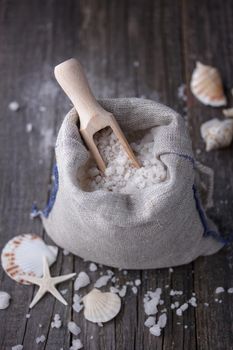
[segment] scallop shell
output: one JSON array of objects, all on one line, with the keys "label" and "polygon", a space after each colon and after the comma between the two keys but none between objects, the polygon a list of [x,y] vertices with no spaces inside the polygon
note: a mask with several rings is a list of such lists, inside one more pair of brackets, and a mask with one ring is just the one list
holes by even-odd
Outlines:
[{"label": "scallop shell", "polygon": [[201,135],[204,140],[206,144],[206,151],[208,151],[229,146],[232,141],[233,137],[233,120],[224,120],[222,121],[216,118],[213,119],[208,121],[201,125]]},{"label": "scallop shell", "polygon": [[96,323],[107,322],[115,317],[119,313],[121,306],[121,301],[120,297],[116,294],[109,292],[104,293],[99,290],[95,288],[83,298],[83,302],[85,307],[84,310],[84,315],[86,319],[92,322]]},{"label": "scallop shell", "polygon": [[6,309],[9,305],[11,296],[10,298],[10,296],[7,292],[1,291],[0,292],[0,310]]},{"label": "scallop shell", "polygon": [[1,260],[3,268],[9,277],[22,284],[31,284],[27,281],[25,281],[24,276],[30,276],[41,277],[43,274],[43,263],[42,260],[44,255],[47,259],[49,266],[53,264],[56,260],[58,248],[54,246],[50,246],[46,245],[44,241],[38,236],[33,234],[23,234],[15,237],[6,244],[2,251]]},{"label": "scallop shell", "polygon": [[192,93],[194,94],[196,98],[204,104],[209,105],[215,107],[226,105],[226,98],[224,94],[222,82],[219,72],[216,68],[209,66],[203,64],[197,61],[196,67],[193,72],[190,85]]}]

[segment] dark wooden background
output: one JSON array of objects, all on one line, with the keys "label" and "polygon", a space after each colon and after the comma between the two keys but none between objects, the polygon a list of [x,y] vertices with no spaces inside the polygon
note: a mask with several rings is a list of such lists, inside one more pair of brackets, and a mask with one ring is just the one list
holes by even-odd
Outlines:
[{"label": "dark wooden background", "polygon": [[[230,89],[233,85],[233,0],[189,0],[130,0],[46,0],[0,0],[0,195],[0,249],[12,237],[19,233],[34,232],[43,236],[48,241],[39,220],[32,221],[29,217],[32,202],[36,200],[41,208],[46,203],[51,183],[51,170],[54,159],[54,143],[61,121],[71,106],[54,80],[52,67],[71,56],[78,56],[85,66],[91,85],[97,97],[116,97],[133,96],[149,98],[167,104],[183,115],[188,122],[194,148],[197,152],[197,158],[215,169],[214,209],[209,214],[218,224],[222,232],[229,232],[233,227],[233,175],[232,146],[224,150],[206,153],[199,132],[201,123],[213,117],[221,117],[221,110],[203,106],[191,94],[189,88],[190,76],[197,60],[216,66],[220,69],[228,97],[231,102]],[[65,307],[48,294],[32,311],[30,319],[25,318],[34,292],[34,287],[18,285],[8,278],[0,267],[0,290],[8,291],[13,298],[9,309],[0,312],[0,350],[7,350],[17,344],[23,344],[25,350],[45,349],[50,350],[68,349],[72,339],[65,326],[59,330],[49,328],[54,313],[59,313],[64,323],[73,318],[82,329],[81,337],[85,349],[126,350],[172,349],[227,350],[233,349],[233,297],[225,292],[222,304],[214,302],[214,291],[217,286],[233,287],[232,260],[232,247],[227,247],[214,256],[200,258],[191,264],[174,269],[170,275],[168,269],[129,272],[127,278],[141,277],[143,283],[137,296],[128,292],[121,312],[116,319],[100,328],[85,321],[82,314],[73,313],[71,307]],[[199,306],[195,309],[189,308],[181,319],[169,309],[171,301],[169,296],[165,296],[165,304],[168,308],[168,324],[161,337],[152,337],[144,326],[143,295],[150,287],[163,287],[167,284],[174,288],[183,290],[185,295],[190,297],[192,292],[196,291]],[[65,256],[60,252],[58,261],[50,271],[55,274],[86,269],[88,264],[71,255]],[[183,101],[177,97],[178,87],[182,84],[187,84],[187,101]],[[18,101],[21,107],[17,113],[9,111],[8,104],[14,100]],[[65,297],[72,303],[71,281],[59,288],[71,288]],[[36,345],[35,338],[43,333],[47,339],[43,344]],[[32,133],[26,133],[26,123],[33,123]],[[204,307],[203,302],[210,302],[210,307]],[[123,277],[121,272],[116,271],[116,275]],[[39,111],[42,105],[47,111]]]}]

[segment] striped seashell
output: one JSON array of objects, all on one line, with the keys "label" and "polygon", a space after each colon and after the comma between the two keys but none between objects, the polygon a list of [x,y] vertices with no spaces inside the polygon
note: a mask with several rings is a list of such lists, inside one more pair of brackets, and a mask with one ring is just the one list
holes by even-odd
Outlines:
[{"label": "striped seashell", "polygon": [[226,105],[227,102],[224,94],[222,82],[219,72],[216,68],[209,66],[203,64],[197,61],[196,67],[193,72],[190,85],[191,90],[195,97],[204,104],[209,105],[215,107]]},{"label": "striped seashell", "polygon": [[115,317],[119,313],[121,306],[121,301],[120,297],[116,294],[109,292],[104,293],[99,290],[94,288],[93,290],[83,297],[84,309],[84,315],[86,319],[92,322],[97,323],[107,322]]},{"label": "striped seashell", "polygon": [[2,251],[1,258],[2,266],[5,271],[9,277],[22,284],[31,284],[25,280],[25,276],[30,276],[41,277],[43,274],[43,257],[44,255],[47,259],[49,266],[53,264],[56,260],[58,249],[57,247],[53,246],[46,245],[44,241],[38,236],[34,234],[22,234],[11,239],[5,246]]},{"label": "striped seashell", "polygon": [[204,140],[206,144],[206,151],[210,151],[214,149],[217,149],[226,147],[230,145],[232,141],[233,137],[233,120],[229,119],[221,120],[215,118],[206,122],[201,125],[201,135]]}]

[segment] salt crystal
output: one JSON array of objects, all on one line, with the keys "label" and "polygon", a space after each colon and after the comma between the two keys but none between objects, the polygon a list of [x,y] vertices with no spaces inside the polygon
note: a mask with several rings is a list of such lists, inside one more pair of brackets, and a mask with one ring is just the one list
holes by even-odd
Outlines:
[{"label": "salt crystal", "polygon": [[8,293],[4,291],[0,291],[0,310],[2,310],[8,308],[8,307],[10,303],[10,298],[11,298],[9,294]]},{"label": "salt crystal", "polygon": [[174,269],[173,268],[169,268],[169,272],[172,273],[174,272]]},{"label": "salt crystal", "polygon": [[78,350],[83,348],[83,345],[80,339],[73,339],[72,342],[72,347],[71,345],[70,350]]},{"label": "salt crystal", "polygon": [[230,294],[232,294],[233,292],[233,287],[230,288],[226,291]]},{"label": "salt crystal", "polygon": [[113,293],[118,294],[119,293],[119,289],[113,286],[110,287],[110,292]]},{"label": "salt crystal", "polygon": [[60,320],[60,316],[59,314],[55,314],[54,316],[54,320],[51,322],[51,326],[52,328],[56,328],[59,329],[61,327],[62,323],[61,318]]},{"label": "salt crystal", "polygon": [[187,329],[188,327],[188,325],[184,325],[184,328]]},{"label": "salt crystal", "polygon": [[68,289],[64,289],[60,291],[62,295],[65,295],[68,291]]},{"label": "salt crystal", "polygon": [[80,334],[81,330],[80,327],[78,327],[76,323],[72,321],[68,322],[68,328],[69,332],[76,336],[79,334]]},{"label": "salt crystal", "polygon": [[126,154],[124,149],[114,134],[105,129],[95,135],[95,142],[107,166],[104,174],[101,173],[97,174],[98,170],[94,162],[90,162],[89,169],[86,170],[80,178],[80,183],[83,188],[88,191],[94,191],[98,189],[123,193],[132,193],[143,188],[152,186],[155,184],[166,180],[167,171],[163,163],[155,157],[154,150],[154,142],[155,136],[153,133],[153,129],[141,140],[137,144],[133,143],[135,148],[137,149],[136,155],[143,166],[138,169],[133,167]]},{"label": "salt crystal", "polygon": [[65,256],[69,255],[70,252],[68,250],[64,249],[63,250],[63,255]]},{"label": "salt crystal", "polygon": [[46,107],[42,106],[40,106],[39,109],[40,112],[45,112],[46,111]]},{"label": "salt crystal", "polygon": [[8,107],[11,111],[15,111],[14,112],[19,110],[20,107],[18,102],[14,101],[13,101],[9,103]]},{"label": "salt crystal", "polygon": [[210,304],[205,302],[204,305],[204,306],[208,307],[209,305]]},{"label": "salt crystal", "polygon": [[136,296],[137,292],[137,287],[133,286],[132,289],[132,291]]},{"label": "salt crystal", "polygon": [[82,271],[82,273],[81,271],[75,281],[74,285],[74,289],[77,291],[81,288],[85,287],[90,284],[90,279],[88,275],[87,276],[86,272]]},{"label": "salt crystal", "polygon": [[13,345],[11,349],[14,350],[23,350],[23,345],[15,345],[14,347]]},{"label": "salt crystal", "polygon": [[175,290],[172,289],[170,292],[170,296],[176,296],[184,294],[183,293],[183,291]]},{"label": "salt crystal", "polygon": [[158,324],[156,324],[149,329],[149,330],[152,335],[156,336],[160,336],[161,334],[161,330]]},{"label": "salt crystal", "polygon": [[191,306],[196,307],[197,307],[196,298],[197,297],[193,297],[188,301]]},{"label": "salt crystal", "polygon": [[180,304],[178,301],[175,301],[174,306],[175,304],[175,308],[178,308]]},{"label": "salt crystal", "polygon": [[188,303],[185,303],[181,305],[180,308],[182,311],[183,312],[188,309]]},{"label": "salt crystal", "polygon": [[142,285],[141,284],[141,280],[140,279],[136,279],[135,281],[135,285],[138,286]]},{"label": "salt crystal", "polygon": [[84,306],[81,304],[77,302],[73,304],[72,307],[74,311],[78,313],[82,310]]},{"label": "salt crystal", "polygon": [[154,324],[155,326],[155,320],[156,320],[154,316],[149,316],[144,323],[145,326],[149,328],[153,326]]},{"label": "salt crystal", "polygon": [[42,343],[46,340],[46,337],[43,335],[40,336],[36,338],[36,342],[37,344]]},{"label": "salt crystal", "polygon": [[93,272],[97,270],[98,269],[96,264],[94,263],[90,263],[89,268],[90,271]]},{"label": "salt crystal", "polygon": [[219,294],[224,292],[225,291],[223,287],[217,287],[215,291],[216,294]]},{"label": "salt crystal", "polygon": [[182,316],[182,312],[181,308],[179,308],[176,310],[176,314],[179,316]]},{"label": "salt crystal", "polygon": [[154,298],[144,303],[144,308],[145,312],[148,316],[151,315],[156,314],[158,310],[157,309],[158,301],[159,303],[158,299]]},{"label": "salt crystal", "polygon": [[26,126],[26,132],[29,133],[32,131],[32,124],[31,123],[27,123]]},{"label": "salt crystal", "polygon": [[160,328],[164,328],[166,325],[167,321],[167,317],[166,313],[164,313],[160,315],[158,320],[158,324]]},{"label": "salt crystal", "polygon": [[111,277],[110,275],[104,275],[102,276],[98,279],[97,280],[94,285],[95,288],[100,288],[107,285],[108,281],[112,278]]},{"label": "salt crystal", "polygon": [[26,314],[26,318],[29,319],[31,315],[30,314]]},{"label": "salt crystal", "polygon": [[187,99],[186,90],[186,86],[185,84],[181,84],[178,88],[177,94],[178,98],[182,100],[182,101],[186,101]]},{"label": "salt crystal", "polygon": [[123,275],[127,275],[128,273],[128,271],[127,270],[123,270]]},{"label": "salt crystal", "polygon": [[103,327],[103,323],[101,322],[99,322],[97,323],[99,327]]},{"label": "salt crystal", "polygon": [[125,284],[119,292],[119,296],[121,297],[124,297],[126,295],[127,287]]}]

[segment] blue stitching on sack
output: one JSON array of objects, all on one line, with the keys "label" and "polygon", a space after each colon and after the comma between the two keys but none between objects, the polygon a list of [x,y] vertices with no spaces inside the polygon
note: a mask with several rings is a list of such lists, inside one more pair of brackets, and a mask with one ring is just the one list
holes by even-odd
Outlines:
[{"label": "blue stitching on sack", "polygon": [[204,237],[208,237],[210,236],[212,237],[219,242],[225,244],[229,244],[233,241],[233,237],[232,233],[228,234],[231,236],[227,239],[225,239],[225,238],[221,236],[221,234],[209,228],[208,225],[207,219],[204,211],[201,205],[200,199],[199,199],[196,187],[193,184],[193,187],[192,187],[197,210],[199,214],[204,230],[204,234],[203,235]]},{"label": "blue stitching on sack", "polygon": [[53,185],[50,196],[48,202],[46,206],[42,211],[37,209],[36,203],[33,204],[31,212],[31,217],[34,218],[42,215],[47,218],[52,209],[55,202],[59,184],[59,177],[57,165],[55,164],[53,167],[53,172],[52,170],[53,178],[54,178]]}]

